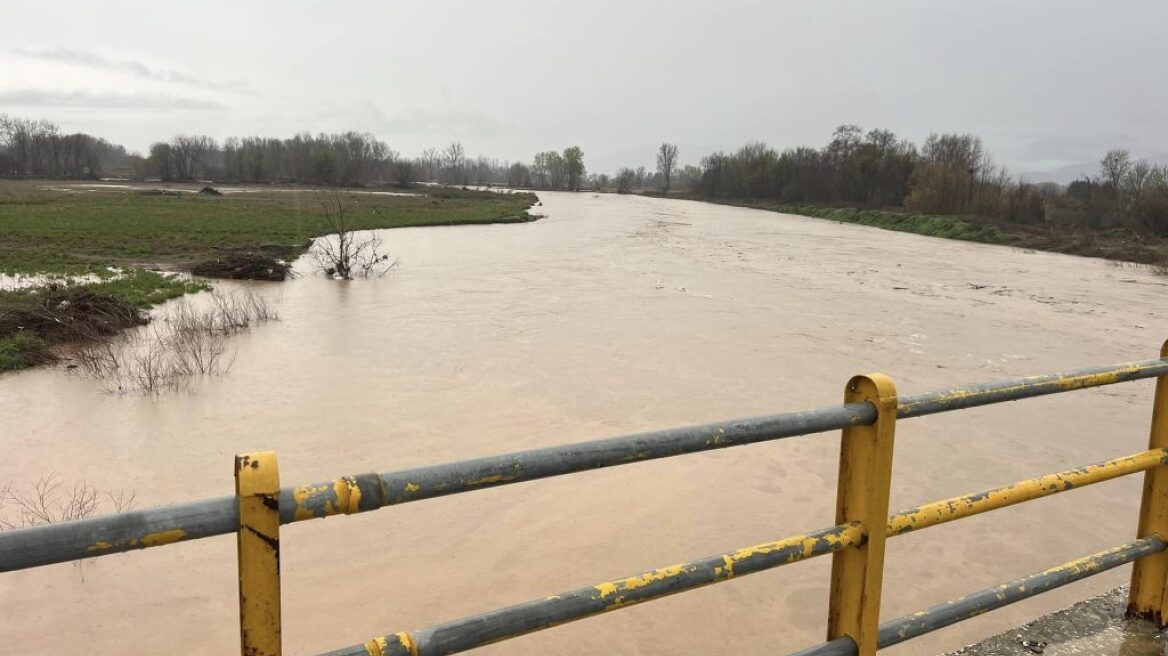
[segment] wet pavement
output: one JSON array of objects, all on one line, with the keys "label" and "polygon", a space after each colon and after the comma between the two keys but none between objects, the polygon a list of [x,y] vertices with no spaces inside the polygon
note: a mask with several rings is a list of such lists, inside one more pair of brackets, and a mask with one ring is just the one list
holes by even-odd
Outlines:
[{"label": "wet pavement", "polygon": [[1128,589],[1124,586],[1046,616],[1016,629],[1007,631],[949,654],[948,656],[1028,656],[1041,653],[1045,656],[1162,656],[1166,655],[1164,635],[1153,623],[1144,620],[1124,618]]}]

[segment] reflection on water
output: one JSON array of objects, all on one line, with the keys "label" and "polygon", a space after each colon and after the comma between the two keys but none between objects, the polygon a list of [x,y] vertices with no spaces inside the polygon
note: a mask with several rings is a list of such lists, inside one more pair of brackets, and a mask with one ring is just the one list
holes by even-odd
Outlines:
[{"label": "reflection on water", "polygon": [[[246,450],[277,449],[285,485],[731,417],[807,408],[838,401],[851,374],[888,371],[905,393],[987,379],[1150,357],[1166,335],[1161,288],[1148,273],[1117,270],[1104,262],[935,239],[735,208],[625,196],[541,193],[547,218],[530,224],[407,229],[385,232],[386,248],[401,264],[385,279],[345,283],[312,276],[253,288],[276,295],[281,319],[230,339],[237,356],[230,376],[197,381],[188,391],[151,398],[105,395],[90,382],[56,369],[0,377],[0,417],[4,417],[0,480],[34,480],[45,473],[136,491],[140,507],[232,492],[232,454]],[[413,628],[831,524],[839,439],[831,434],[648,463],[284,527],[285,640],[291,655],[323,652],[402,628]],[[63,651],[110,654],[159,652],[181,639],[191,654],[221,654],[237,648],[233,538],[227,537],[96,560],[81,583],[68,565],[0,577],[0,633],[13,653],[34,650],[50,634]],[[904,422],[899,428],[893,506],[902,507],[1138,451],[1146,442],[1151,387],[1136,384]],[[1121,543],[1135,528],[1139,481],[1125,479],[896,539],[889,547],[884,616],[891,617]],[[482,651],[497,654],[785,653],[822,639],[829,560],[820,559],[557,629]],[[907,655],[956,647],[1112,586],[1127,576],[1118,570],[889,651]]]}]

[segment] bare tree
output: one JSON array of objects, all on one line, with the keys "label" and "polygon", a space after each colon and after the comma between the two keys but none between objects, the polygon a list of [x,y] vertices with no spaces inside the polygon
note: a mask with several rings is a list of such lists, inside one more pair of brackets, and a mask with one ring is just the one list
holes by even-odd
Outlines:
[{"label": "bare tree", "polygon": [[351,195],[333,190],[316,192],[316,198],[321,207],[328,234],[317,239],[314,243],[311,252],[319,271],[337,279],[351,280],[356,277],[369,277],[382,275],[394,266],[388,255],[381,252],[383,241],[375,232],[357,230],[354,226]]},{"label": "bare tree", "polygon": [[445,161],[448,173],[447,182],[454,184],[465,184],[465,179],[464,173],[465,165],[465,150],[461,143],[457,142],[451,142],[443,152],[443,157]]},{"label": "bare tree", "polygon": [[674,172],[677,166],[678,150],[676,144],[662,143],[657,154],[657,170],[661,177],[662,183],[662,191],[667,192],[670,190]]},{"label": "bare tree", "polygon": [[436,172],[442,160],[442,156],[436,148],[427,148],[422,152],[421,159],[427,170],[427,182],[436,182]]},{"label": "bare tree", "polygon": [[211,137],[200,135],[179,135],[174,138],[171,145],[171,150],[176,179],[185,180],[191,179],[200,173],[206,156],[217,149],[215,141]]},{"label": "bare tree", "polygon": [[395,160],[393,168],[397,186],[404,188],[410,186],[413,181],[414,175],[414,164],[412,160],[403,157]]},{"label": "bare tree", "polygon": [[615,179],[618,193],[629,193],[634,185],[636,178],[636,173],[633,169],[626,167],[622,167],[618,172]]},{"label": "bare tree", "polygon": [[1110,184],[1113,190],[1118,191],[1120,187],[1120,183],[1128,172],[1132,165],[1130,154],[1127,150],[1117,149],[1113,149],[1108,151],[1100,161],[1101,174],[1105,181]]}]

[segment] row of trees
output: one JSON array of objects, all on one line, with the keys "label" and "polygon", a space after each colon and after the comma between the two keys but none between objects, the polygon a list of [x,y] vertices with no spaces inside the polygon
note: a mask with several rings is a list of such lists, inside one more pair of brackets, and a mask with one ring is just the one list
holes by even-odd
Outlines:
[{"label": "row of trees", "polygon": [[129,156],[124,148],[97,137],[82,133],[64,133],[57,125],[47,121],[21,119],[0,113],[0,177],[14,177],[33,176],[63,178],[96,178],[111,170],[126,168]]},{"label": "row of trees", "polygon": [[976,215],[1011,223],[1044,223],[1105,229],[1120,227],[1168,237],[1168,168],[1132,158],[1126,150],[1109,151],[1100,162],[1100,172],[1064,187],[1053,183],[1029,184],[996,164],[977,136],[966,134],[931,134],[920,147],[884,129],[864,130],[850,123],[837,128],[828,144],[820,148],[796,147],[779,152],[760,142],[751,142],[731,153],[716,152],[702,159],[700,167],[676,167],[676,147],[663,143],[657,154],[657,173],[647,177],[644,170],[621,169],[613,181],[602,180],[602,187],[613,183],[618,191],[650,187],[668,191],[671,187],[710,198],[763,199],[786,203],[817,203],[905,209],[921,213]]},{"label": "row of trees", "polygon": [[166,180],[206,179],[256,183],[281,182],[351,186],[394,183],[403,186],[416,182],[468,185],[524,187],[580,191],[585,181],[584,153],[578,146],[538,153],[530,166],[481,156],[471,159],[460,142],[452,142],[443,148],[427,148],[416,158],[403,157],[369,133],[347,132],[336,134],[300,134],[288,139],[256,137],[229,138],[220,146],[208,136],[180,135],[168,142],[152,144],[149,158],[141,161],[135,173],[140,177],[156,177]]},{"label": "row of trees", "polygon": [[1126,150],[1109,151],[1101,161],[1098,175],[1085,177],[1064,188],[1052,183],[1033,185],[1014,177],[995,163],[979,138],[969,134],[931,134],[920,147],[882,128],[865,131],[853,123],[838,127],[825,147],[793,147],[780,152],[760,142],[751,142],[731,153],[715,152],[702,159],[700,166],[680,166],[677,145],[663,142],[657,152],[655,170],[622,168],[613,176],[586,173],[583,151],[577,146],[537,153],[530,164],[480,157],[469,159],[461,142],[424,150],[418,158],[403,157],[369,132],[301,133],[290,138],[232,137],[221,143],[205,135],[180,135],[151,145],[147,157],[128,153],[123,147],[84,133],[67,134],[50,122],[15,118],[0,114],[0,177],[94,178],[108,174],[173,181],[204,180],[262,183],[280,182],[348,186],[422,182],[545,189],[680,190],[712,198],[766,199],[784,203],[846,204],[867,207],[899,207],[924,213],[977,215],[1015,223],[1048,223],[1104,229],[1122,227],[1168,237],[1168,168],[1132,158]]},{"label": "row of trees", "polygon": [[280,182],[351,186],[389,182],[396,172],[397,153],[370,133],[350,131],[336,134],[317,134],[301,133],[286,139],[258,137],[230,137],[221,144],[210,137],[202,135],[179,135],[166,142],[158,142],[151,145],[148,157],[132,161],[134,177],[179,181],[201,179],[259,183]]},{"label": "row of trees", "polygon": [[656,155],[656,171],[648,171],[643,166],[635,169],[627,167],[620,168],[614,177],[610,178],[606,175],[598,176],[594,182],[596,187],[600,189],[614,188],[620,193],[628,193],[636,190],[655,189],[668,193],[671,189],[678,188],[685,191],[693,191],[698,187],[703,171],[693,165],[679,166],[679,150],[676,144],[661,143]]},{"label": "row of trees", "polygon": [[1127,150],[1111,150],[1101,159],[1099,176],[1092,178],[1085,178],[1071,183],[1057,203],[1049,209],[1054,218],[1063,222],[1082,224],[1095,228],[1123,226],[1146,230],[1158,236],[1168,236],[1168,167],[1155,165],[1145,160],[1133,160]]},{"label": "row of trees", "polygon": [[370,133],[351,131],[333,134],[300,133],[290,138],[230,137],[221,143],[206,135],[178,135],[169,140],[152,143],[146,156],[127,152],[124,147],[87,134],[66,134],[56,125],[46,121],[22,119],[0,114],[0,177],[98,178],[105,175],[169,181],[203,180],[257,183],[292,182],[322,185],[351,186],[427,182],[463,185],[498,185],[579,190],[585,183],[583,151],[577,146],[537,154],[532,166],[485,157],[469,158],[461,142],[452,142],[443,148],[428,148],[415,158],[404,157]]}]

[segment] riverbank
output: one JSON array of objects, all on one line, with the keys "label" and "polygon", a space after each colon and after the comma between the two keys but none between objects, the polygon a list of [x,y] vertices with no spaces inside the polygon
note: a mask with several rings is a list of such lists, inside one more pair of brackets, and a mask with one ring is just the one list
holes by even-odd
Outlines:
[{"label": "riverbank", "polygon": [[[210,288],[207,284],[180,274],[208,270],[199,264],[226,260],[244,252],[280,268],[303,254],[315,238],[331,232],[324,210],[313,189],[292,187],[251,187],[231,189],[229,193],[200,193],[201,185],[122,184],[33,181],[0,181],[0,308],[0,372],[21,369],[52,361],[52,347],[90,335],[89,329],[59,330],[64,312],[82,328],[106,318],[79,316],[87,306],[100,313],[116,307],[118,316],[143,318],[145,310],[164,300]],[[426,188],[401,192],[350,190],[346,224],[351,231],[425,226],[527,222],[535,219],[527,211],[537,199],[533,194],[503,194],[465,190]],[[75,302],[79,294],[94,302],[82,305]]]},{"label": "riverbank", "polygon": [[677,198],[805,216],[942,238],[1010,246],[1025,249],[1099,258],[1139,265],[1148,265],[1168,276],[1168,241],[1139,237],[1128,229],[1116,229],[1108,231],[1084,229],[1071,231],[1053,226],[1001,223],[983,217],[920,214],[897,210],[877,209],[861,209],[853,207],[779,203],[763,200],[712,198],[688,194],[683,195],[646,192],[646,196]]}]

